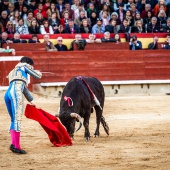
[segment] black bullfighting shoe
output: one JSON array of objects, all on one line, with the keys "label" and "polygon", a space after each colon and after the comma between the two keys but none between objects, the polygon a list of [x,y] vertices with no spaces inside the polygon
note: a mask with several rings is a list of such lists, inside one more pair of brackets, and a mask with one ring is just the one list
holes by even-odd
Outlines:
[{"label": "black bullfighting shoe", "polygon": [[19,149],[14,148],[13,152],[17,154],[26,154],[27,152],[25,150]]},{"label": "black bullfighting shoe", "polygon": [[13,153],[15,148],[15,147],[12,143],[9,148]]}]

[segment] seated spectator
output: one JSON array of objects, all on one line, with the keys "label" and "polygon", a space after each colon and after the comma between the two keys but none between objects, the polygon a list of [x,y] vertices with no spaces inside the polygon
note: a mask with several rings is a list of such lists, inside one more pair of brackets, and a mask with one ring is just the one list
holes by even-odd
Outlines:
[{"label": "seated spectator", "polygon": [[15,28],[12,22],[13,21],[8,21],[5,31],[6,32],[9,34],[14,34],[15,32]]},{"label": "seated spectator", "polygon": [[114,34],[118,33],[118,32],[120,28],[120,27],[121,26],[117,25],[116,20],[111,20],[109,25],[106,25],[105,28],[106,33],[107,31],[111,33],[116,33]]},{"label": "seated spectator", "polygon": [[46,50],[49,51],[58,51],[56,48],[50,40],[50,38],[48,34],[47,34],[45,35],[44,36],[44,43],[46,46]]},{"label": "seated spectator", "polygon": [[62,18],[62,12],[65,7],[63,1],[64,0],[56,0],[57,2],[56,7],[59,12],[60,18]]},{"label": "seated spectator", "polygon": [[121,41],[120,35],[118,33],[114,35],[113,42],[120,43]]},{"label": "seated spectator", "polygon": [[37,7],[36,2],[36,0],[30,0],[30,3],[28,7],[30,10],[35,11]]},{"label": "seated spectator", "polygon": [[150,33],[156,33],[160,32],[160,26],[158,22],[157,24],[157,18],[156,17],[152,17],[151,22],[150,24],[147,24],[147,32]]},{"label": "seated spectator", "polygon": [[33,17],[33,11],[31,10],[29,10],[27,14],[27,17],[24,22],[25,24],[25,26],[26,24],[28,28],[31,24],[31,21],[36,19]]},{"label": "seated spectator", "polygon": [[156,4],[153,10],[154,16],[157,16],[160,10],[160,6],[163,5],[164,7],[165,13],[167,10],[167,6],[166,8],[165,0],[159,0],[158,4]]},{"label": "seated spectator", "polygon": [[92,15],[92,13],[95,13],[97,18],[99,17],[98,12],[94,5],[95,4],[91,2],[90,4],[89,2],[89,5],[87,9],[87,16],[89,19]]},{"label": "seated spectator", "polygon": [[62,45],[63,39],[62,37],[58,37],[57,40],[57,44],[54,46],[56,47],[58,51],[68,51],[67,46],[63,44]]},{"label": "seated spectator", "polygon": [[20,34],[19,33],[15,33],[13,38],[11,39],[13,42],[14,43],[27,43],[27,41],[20,38]]},{"label": "seated spectator", "polygon": [[75,15],[75,11],[79,8],[80,0],[73,0],[74,4],[73,2],[73,5],[71,5],[71,8],[74,12]]},{"label": "seated spectator", "polygon": [[118,15],[118,18],[121,22],[122,23],[125,16],[126,11],[124,9],[124,3],[120,3],[119,5],[119,9],[115,11]]},{"label": "seated spectator", "polygon": [[102,6],[101,10],[99,14],[99,18],[103,19],[102,18],[103,12],[106,12],[107,13],[107,17],[106,17],[109,21],[110,19],[110,7],[107,2],[106,2],[102,4]]},{"label": "seated spectator", "polygon": [[64,30],[65,33],[72,33],[70,34],[80,33],[80,28],[75,24],[74,23],[74,22],[71,18],[68,22],[68,26],[67,24]]},{"label": "seated spectator", "polygon": [[82,23],[80,26],[80,33],[91,33],[91,28],[88,23],[88,19],[84,19],[83,18]]},{"label": "seated spectator", "polygon": [[166,22],[166,24],[163,28],[163,32],[165,32],[170,33],[170,18],[168,18]]},{"label": "seated spectator", "polygon": [[[60,21],[61,25],[65,28],[68,24],[69,18],[69,14],[66,10],[63,14],[63,19],[62,17]],[[74,20],[73,18],[72,20]]]},{"label": "seated spectator", "polygon": [[52,13],[56,13],[56,18],[60,19],[60,15],[58,9],[56,7],[55,3],[51,3],[49,9],[47,11],[47,15],[49,20],[52,16]]},{"label": "seated spectator", "polygon": [[127,10],[125,14],[124,20],[125,19],[127,19],[128,23],[128,26],[133,26],[134,24],[134,18],[133,18],[130,10]]},{"label": "seated spectator", "polygon": [[13,14],[14,10],[15,7],[13,3],[9,3],[8,7],[8,11],[7,9],[9,16],[11,15],[12,12]]},{"label": "seated spectator", "polygon": [[85,15],[85,11],[81,11],[80,14],[80,16],[74,20],[74,23],[78,26],[80,27],[81,23],[82,25],[82,20],[87,19],[87,17]]},{"label": "seated spectator", "polygon": [[[77,45],[80,41],[82,46],[81,48],[86,47],[84,46],[86,45],[86,41],[84,38],[83,40],[81,34],[76,34],[75,36],[75,40],[72,41],[70,47],[70,51],[73,51],[74,50],[74,46],[75,42]],[[81,50],[82,50],[83,49],[81,49]]]},{"label": "seated spectator", "polygon": [[36,20],[39,26],[43,25],[44,20],[45,20],[42,14],[41,13],[37,13],[35,19],[36,17]]},{"label": "seated spectator", "polygon": [[166,16],[166,14],[164,10],[160,10],[158,14],[157,20],[158,18],[158,22],[160,25],[160,31],[163,32],[163,27],[167,26],[166,25],[166,19],[167,21]]},{"label": "seated spectator", "polygon": [[82,3],[80,3],[78,7],[79,8],[75,10],[74,15],[75,19],[79,18],[82,10],[83,12],[84,10],[84,17],[87,18],[87,12],[84,7],[84,4]]},{"label": "seated spectator", "polygon": [[[2,23],[0,23],[0,33],[1,35],[4,30]],[[6,32],[6,29],[5,30]]]},{"label": "seated spectator", "polygon": [[105,31],[105,27],[102,23],[102,19],[98,18],[97,21],[97,22],[92,28],[92,33],[94,34],[98,34],[106,32]]},{"label": "seated spectator", "polygon": [[0,5],[0,13],[3,11],[8,11],[9,1],[10,0],[1,0]]},{"label": "seated spectator", "polygon": [[20,14],[18,10],[16,10],[15,12],[14,10],[13,16],[10,17],[10,21],[12,21],[12,22],[15,27],[19,25],[18,24],[20,18]]},{"label": "seated spectator", "polygon": [[169,39],[168,37],[167,44],[162,44],[162,48],[165,49],[170,50],[170,37]]},{"label": "seated spectator", "polygon": [[86,42],[89,43],[101,43],[101,39],[96,39],[96,35],[92,34],[90,34],[89,37],[89,39],[86,39]]},{"label": "seated spectator", "polygon": [[122,24],[120,26],[119,33],[131,33],[131,28],[132,27],[128,26],[128,20],[126,19],[124,19]]},{"label": "seated spectator", "polygon": [[120,19],[118,18],[118,14],[115,12],[114,11],[111,15],[110,22],[113,20],[115,20],[117,25],[120,25],[121,23]]},{"label": "seated spectator", "polygon": [[3,30],[5,30],[7,23],[9,20],[8,16],[7,11],[2,11],[0,18],[0,24],[1,22],[3,26]]},{"label": "seated spectator", "polygon": [[145,28],[142,24],[142,22],[143,21],[140,20],[136,21],[136,25],[133,27],[132,28],[131,32],[134,33],[145,33]]},{"label": "seated spectator", "polygon": [[40,34],[40,28],[36,20],[34,20],[36,19],[32,20],[29,27],[28,28],[30,34]]},{"label": "seated spectator", "polygon": [[34,11],[34,16],[35,18],[38,13],[42,15],[44,19],[47,19],[48,18],[47,15],[46,11],[43,9],[43,4],[42,3],[38,3],[37,9],[35,10]]},{"label": "seated spectator", "polygon": [[102,37],[101,40],[103,42],[114,42],[114,39],[110,37],[110,32],[105,32],[104,35],[103,39]]},{"label": "seated spectator", "polygon": [[15,6],[15,10],[18,10],[20,13],[22,11],[23,7],[24,6],[28,7],[28,4],[23,0],[18,0],[16,3],[16,0],[14,4]]},{"label": "seated spectator", "polygon": [[142,23],[143,25],[143,18],[142,20],[141,16],[139,12],[135,14],[133,25],[134,27],[136,24],[136,22],[140,20]]},{"label": "seated spectator", "polygon": [[1,45],[3,43],[8,43],[6,44],[10,43],[14,43],[8,38],[8,33],[4,32],[1,34],[0,41]]},{"label": "seated spectator", "polygon": [[147,12],[146,16],[147,15],[143,20],[143,24],[145,27],[146,32],[147,30],[147,25],[151,23],[151,20],[153,16],[152,11],[147,11]]},{"label": "seated spectator", "polygon": [[23,6],[21,13],[21,17],[23,20],[25,25],[27,25],[26,21],[27,19],[28,10],[28,6]]},{"label": "seated spectator", "polygon": [[28,40],[28,43],[40,43],[40,42],[37,35],[36,34],[32,34],[32,38]]},{"label": "seated spectator", "polygon": [[148,48],[148,49],[153,50],[158,49],[158,42],[159,40],[157,36],[156,35],[153,39],[153,42],[149,43]]},{"label": "seated spectator", "polygon": [[58,17],[56,12],[54,12],[51,14],[51,18],[49,20],[49,25],[51,25],[53,29],[54,33],[58,28],[58,27],[60,24],[60,19]]},{"label": "seated spectator", "polygon": [[89,20],[90,20],[90,26],[93,27],[97,22],[97,14],[94,12],[92,12]]},{"label": "seated spectator", "polygon": [[49,25],[49,21],[48,20],[44,20],[43,23],[44,24],[40,26],[40,33],[43,34],[54,34],[54,33],[53,29],[51,25]]},{"label": "seated spectator", "polygon": [[55,30],[54,34],[64,34],[65,33],[63,25],[59,25],[57,29]]},{"label": "seated spectator", "polygon": [[29,34],[28,29],[28,28],[25,24],[24,26],[24,22],[23,19],[19,19],[18,24],[19,25],[15,27],[15,29],[16,33],[23,34]]},{"label": "seated spectator", "polygon": [[130,38],[129,46],[130,44],[129,49],[132,50],[142,50],[142,45],[141,41],[139,41],[137,40],[137,36],[136,35],[134,35],[131,37]]},{"label": "seated spectator", "polygon": [[101,17],[103,25],[105,26],[109,24],[110,17],[108,16],[108,12],[107,11],[103,11],[102,13],[102,17]]},{"label": "seated spectator", "polygon": [[148,17],[148,14],[147,14],[149,10],[151,13],[151,5],[147,3],[146,5],[145,3],[145,10],[143,10],[141,14],[141,18],[143,18],[143,19]]},{"label": "seated spectator", "polygon": [[66,1],[65,4],[65,9],[63,9],[62,13],[62,17],[64,17],[64,13],[67,12],[69,15],[68,19],[73,19],[73,21],[75,17],[74,16],[74,10],[71,9],[70,3]]}]

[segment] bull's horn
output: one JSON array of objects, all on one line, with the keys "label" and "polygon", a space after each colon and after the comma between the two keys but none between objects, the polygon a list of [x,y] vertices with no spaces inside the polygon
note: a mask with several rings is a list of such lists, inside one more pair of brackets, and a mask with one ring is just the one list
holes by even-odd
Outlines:
[{"label": "bull's horn", "polygon": [[73,118],[79,119],[78,120],[80,123],[78,129],[77,128],[76,133],[82,126],[82,120],[80,116],[81,115],[79,115],[76,113],[72,113],[69,115]]}]

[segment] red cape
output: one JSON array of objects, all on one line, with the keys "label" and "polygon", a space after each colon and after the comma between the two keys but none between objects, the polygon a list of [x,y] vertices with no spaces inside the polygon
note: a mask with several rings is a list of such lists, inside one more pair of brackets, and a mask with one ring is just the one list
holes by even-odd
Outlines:
[{"label": "red cape", "polygon": [[25,115],[26,117],[34,120],[40,123],[40,124],[46,132],[47,133],[50,140],[52,144],[58,147],[63,146],[68,146],[72,145],[72,142],[70,137],[66,129],[65,128],[56,117],[52,115],[41,109],[38,109],[31,105],[27,104],[25,111]]}]

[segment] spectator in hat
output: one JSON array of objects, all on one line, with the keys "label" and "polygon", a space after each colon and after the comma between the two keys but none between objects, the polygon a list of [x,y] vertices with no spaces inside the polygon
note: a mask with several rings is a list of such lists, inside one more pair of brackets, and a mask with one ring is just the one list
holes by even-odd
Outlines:
[{"label": "spectator in hat", "polygon": [[63,43],[63,38],[62,37],[58,37],[57,40],[57,44],[53,45],[59,50],[57,51],[68,51],[67,46],[61,43]]},{"label": "spectator in hat", "polygon": [[110,23],[112,20],[116,20],[116,24],[119,25],[121,24],[121,22],[119,18],[118,19],[118,15],[117,12],[113,12],[110,17]]},{"label": "spectator in hat", "polygon": [[92,34],[100,34],[105,32],[105,27],[102,23],[102,19],[98,18],[97,21],[97,22],[92,28]]},{"label": "spectator in hat", "polygon": [[73,34],[76,33],[80,33],[80,28],[75,24],[74,23],[74,22],[71,18],[68,22],[68,26],[67,24],[64,30],[65,33],[69,33]]},{"label": "spectator in hat", "polygon": [[124,9],[124,3],[120,3],[119,5],[119,9],[115,11],[118,15],[119,20],[120,18],[121,23],[122,23],[125,16],[126,11]]}]

